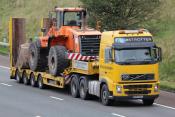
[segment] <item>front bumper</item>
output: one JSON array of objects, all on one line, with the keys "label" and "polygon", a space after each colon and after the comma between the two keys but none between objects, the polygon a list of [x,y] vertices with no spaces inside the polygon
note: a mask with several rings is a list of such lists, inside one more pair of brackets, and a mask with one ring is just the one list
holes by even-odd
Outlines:
[{"label": "front bumper", "polygon": [[110,99],[119,100],[131,100],[144,99],[155,99],[159,97],[159,95],[146,95],[144,96],[109,96]]}]

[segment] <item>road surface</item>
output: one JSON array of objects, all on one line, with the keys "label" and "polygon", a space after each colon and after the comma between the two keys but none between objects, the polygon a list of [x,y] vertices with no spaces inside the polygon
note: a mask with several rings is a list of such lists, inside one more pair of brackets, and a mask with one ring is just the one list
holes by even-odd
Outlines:
[{"label": "road surface", "polygon": [[43,90],[29,86],[26,86],[22,84],[18,84],[15,80],[9,80],[9,74],[8,61],[3,61],[0,55],[0,117],[175,117],[175,94],[162,91],[160,97],[153,106],[143,106],[140,101],[133,101],[117,102],[112,106],[108,107],[104,106],[99,102],[97,98],[85,101],[80,99],[74,98],[71,97],[68,91],[62,89],[50,88]]}]

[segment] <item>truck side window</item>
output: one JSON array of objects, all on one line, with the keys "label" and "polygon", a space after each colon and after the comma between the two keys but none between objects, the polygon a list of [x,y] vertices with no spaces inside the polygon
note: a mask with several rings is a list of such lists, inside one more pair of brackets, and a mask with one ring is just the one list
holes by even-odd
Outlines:
[{"label": "truck side window", "polygon": [[107,63],[111,61],[112,57],[112,55],[111,48],[107,47],[109,48],[105,48],[105,63]]}]

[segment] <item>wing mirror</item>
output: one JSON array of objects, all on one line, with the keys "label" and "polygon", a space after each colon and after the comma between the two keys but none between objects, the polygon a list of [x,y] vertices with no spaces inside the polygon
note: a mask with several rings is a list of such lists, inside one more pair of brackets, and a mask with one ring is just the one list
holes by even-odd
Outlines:
[{"label": "wing mirror", "polygon": [[162,60],[162,50],[159,46],[158,48],[158,50],[157,57],[159,62],[163,61]]}]

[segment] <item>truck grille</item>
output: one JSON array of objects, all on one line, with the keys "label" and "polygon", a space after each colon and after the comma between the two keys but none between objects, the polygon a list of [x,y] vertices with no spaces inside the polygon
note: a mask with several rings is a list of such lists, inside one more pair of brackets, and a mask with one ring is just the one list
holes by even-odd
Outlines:
[{"label": "truck grille", "polygon": [[149,94],[151,93],[151,90],[148,89],[153,87],[151,86],[153,85],[148,84],[145,84],[141,85],[124,85],[124,89],[128,89],[124,91],[125,93],[125,94],[129,95],[133,95],[146,94],[144,95]]},{"label": "truck grille", "polygon": [[151,93],[151,90],[145,90],[143,91],[125,91],[125,94],[130,95],[136,95],[143,94],[147,94]]},{"label": "truck grille", "polygon": [[87,35],[85,36],[81,36],[80,42],[81,44],[81,54],[84,56],[98,56],[99,55],[100,41],[100,36],[98,35]]},{"label": "truck grille", "polygon": [[130,81],[143,80],[154,80],[154,74],[124,74],[120,77],[122,77],[122,81]]},{"label": "truck grille", "polygon": [[142,89],[145,88],[143,89],[148,88],[152,88],[152,85],[145,84],[143,85],[124,85],[124,89]]}]

